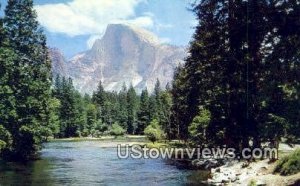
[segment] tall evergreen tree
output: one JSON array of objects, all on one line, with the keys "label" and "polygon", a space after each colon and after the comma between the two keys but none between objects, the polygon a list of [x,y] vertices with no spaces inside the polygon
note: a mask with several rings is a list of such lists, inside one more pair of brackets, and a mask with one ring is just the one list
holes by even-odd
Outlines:
[{"label": "tall evergreen tree", "polygon": [[118,116],[118,111],[119,113],[118,107],[119,107],[118,103],[118,99],[117,94],[116,92],[105,92],[106,98],[105,103],[104,101],[104,106],[102,110],[102,114],[103,122],[109,125],[110,126],[115,122]]},{"label": "tall evergreen tree", "polygon": [[128,114],[127,117],[127,132],[130,134],[134,134],[136,127],[137,118],[138,100],[135,90],[132,85],[131,85],[127,93],[127,104],[128,102],[127,109]]},{"label": "tall evergreen tree", "polygon": [[90,104],[87,105],[86,111],[87,113],[86,112],[87,117],[86,120],[87,118],[87,123],[86,127],[88,131],[88,133],[93,135],[93,130],[97,129],[96,128],[97,120],[97,109],[95,105],[90,103]]},{"label": "tall evergreen tree", "polygon": [[76,105],[76,100],[74,92],[75,91],[73,86],[72,79],[68,78],[70,79],[63,78],[62,83],[63,93],[62,100],[61,115],[62,121],[62,125],[63,127],[61,131],[63,137],[73,137],[77,135],[76,133],[78,129],[78,127],[76,124],[76,118],[77,114]]},{"label": "tall evergreen tree", "polygon": [[[1,99],[0,100],[0,111],[1,109],[0,116],[0,153],[6,149],[10,149],[12,144],[12,128],[11,123],[16,121],[16,110],[15,106],[16,102],[13,90],[9,80],[11,80],[14,68],[14,63],[16,62],[17,58],[16,54],[8,47],[8,41],[5,35],[5,31],[3,27],[3,20],[4,19],[0,18],[0,95]],[[0,6],[1,9],[1,3]]]},{"label": "tall evergreen tree", "polygon": [[149,103],[149,97],[147,89],[146,89],[144,90],[143,90],[140,97],[140,101],[139,110],[137,115],[138,119],[137,117],[138,122],[136,132],[138,134],[143,134],[145,129],[148,124],[149,126],[150,120],[151,122],[150,118]]},{"label": "tall evergreen tree", "polygon": [[172,95],[173,101],[171,109],[171,113],[170,120],[171,120],[170,125],[169,137],[173,139],[187,139],[188,137],[188,127],[189,123],[185,121],[189,118],[189,114],[190,115],[187,111],[188,104],[187,103],[187,92],[188,88],[186,82],[186,78],[187,74],[186,69],[185,69],[181,66],[180,66],[175,69],[172,85],[172,89],[171,93]]},{"label": "tall evergreen tree", "polygon": [[75,136],[82,136],[82,131],[87,128],[87,106],[83,97],[74,87],[73,92],[74,90],[73,94],[75,99],[75,106],[76,112],[75,110],[76,117],[75,115],[75,120],[74,125],[75,123],[76,129]]},{"label": "tall evergreen tree", "polygon": [[155,110],[154,114],[155,118],[158,120],[159,124],[161,121],[160,121],[162,117],[162,110],[161,95],[162,91],[159,79],[157,79],[155,85],[154,89],[155,105],[154,104]]},{"label": "tall evergreen tree", "polygon": [[[262,49],[263,55],[268,56],[265,61],[265,67],[263,70],[265,73],[265,80],[262,85],[266,87],[263,92],[265,98],[263,106],[261,110],[266,113],[266,117],[262,117],[265,121],[262,125],[270,123],[274,123],[274,118],[280,118],[281,121],[285,120],[286,124],[285,130],[288,138],[295,138],[299,137],[300,131],[300,110],[298,108],[300,104],[299,94],[300,84],[298,80],[300,76],[299,54],[300,40],[299,22],[297,16],[300,12],[300,4],[296,1],[283,1],[280,0],[270,3],[269,7],[270,7],[268,18],[270,27],[268,36],[264,40]],[[267,135],[262,134],[264,138]]]},{"label": "tall evergreen tree", "polygon": [[94,104],[96,104],[98,110],[98,114],[97,118],[101,119],[103,123],[104,118],[103,114],[105,102],[106,100],[106,93],[103,86],[101,81],[100,81],[97,88],[96,92],[93,93],[92,100]]},{"label": "tall evergreen tree", "polygon": [[[199,22],[190,47],[189,55],[183,68],[175,74],[172,93],[174,98],[174,103],[172,109],[172,119],[179,132],[181,138],[186,139],[187,128],[201,110],[208,110],[211,115],[211,119],[207,127],[207,133],[213,144],[223,144],[234,147],[248,147],[250,139],[254,142],[254,146],[259,146],[264,132],[260,132],[259,128],[270,123],[290,123],[283,117],[297,118],[293,108],[297,103],[296,99],[289,99],[295,104],[286,104],[287,94],[296,95],[298,84],[296,80],[299,75],[295,73],[299,68],[297,64],[298,32],[296,24],[294,16],[299,12],[299,5],[293,2],[245,1],[219,1],[205,0],[200,2],[193,8]],[[263,140],[269,140],[274,137],[270,136]],[[279,19],[285,20],[283,24]],[[284,115],[288,112],[290,116]],[[288,78],[279,78],[283,76]]]},{"label": "tall evergreen tree", "polygon": [[10,48],[16,53],[18,60],[14,62],[14,72],[11,73],[13,77],[9,83],[16,101],[15,107],[17,120],[9,123],[13,139],[12,147],[10,149],[6,149],[5,153],[9,158],[22,159],[28,159],[34,155],[40,148],[40,145],[51,132],[49,127],[50,115],[49,101],[50,103],[51,67],[46,46],[46,40],[36,19],[37,17],[35,12],[33,9],[33,4],[32,0],[10,0],[5,10],[4,25],[4,29],[7,30],[6,34]]},{"label": "tall evergreen tree", "polygon": [[120,90],[118,98],[119,106],[119,112],[118,121],[122,128],[127,130],[128,126],[127,128],[127,120],[128,116],[127,107],[128,103],[127,102],[127,88],[125,84],[123,84],[121,91]]},{"label": "tall evergreen tree", "polygon": [[150,120],[152,121],[154,119],[158,120],[157,108],[157,104],[156,99],[154,95],[151,95],[149,98],[149,104]]},{"label": "tall evergreen tree", "polygon": [[97,88],[96,93],[95,91],[92,98],[93,102],[101,107],[103,107],[105,100],[105,91],[101,81],[100,81]]},{"label": "tall evergreen tree", "polygon": [[160,96],[162,89],[161,91],[161,87],[159,79],[157,79],[155,85],[154,90],[154,94],[157,101],[157,102],[161,102],[160,101],[159,98],[160,100]]},{"label": "tall evergreen tree", "polygon": [[171,122],[171,116],[172,98],[171,93],[167,91],[163,91],[161,94],[161,106],[160,121],[161,127],[164,131],[164,133],[168,135],[167,136],[170,140],[171,138],[171,132],[170,128]]}]

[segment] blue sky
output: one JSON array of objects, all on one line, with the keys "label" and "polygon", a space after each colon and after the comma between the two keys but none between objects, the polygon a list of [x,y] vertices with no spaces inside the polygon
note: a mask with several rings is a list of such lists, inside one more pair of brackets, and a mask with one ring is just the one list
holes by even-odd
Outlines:
[{"label": "blue sky", "polygon": [[[188,11],[190,4],[195,0],[36,0],[34,1],[40,23],[43,27],[47,36],[47,41],[49,46],[58,48],[69,58],[79,52],[84,51],[90,48],[94,40],[102,36],[107,25],[111,23],[119,23],[132,24],[139,27],[142,27],[154,33],[160,38],[161,42],[175,45],[184,46],[188,45],[194,31],[193,27],[197,24],[192,12]],[[8,0],[0,0],[3,9]]]}]

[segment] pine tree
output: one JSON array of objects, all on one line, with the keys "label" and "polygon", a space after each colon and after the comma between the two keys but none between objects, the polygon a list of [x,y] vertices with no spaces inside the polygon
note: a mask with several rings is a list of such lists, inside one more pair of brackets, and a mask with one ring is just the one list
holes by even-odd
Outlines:
[{"label": "pine tree", "polygon": [[154,90],[154,94],[157,101],[158,104],[160,101],[160,96],[162,89],[161,91],[161,87],[159,79],[157,79],[155,85]]},{"label": "pine tree", "polygon": [[270,28],[269,30],[270,34],[265,39],[263,49],[264,55],[268,56],[266,59],[264,71],[265,73],[265,80],[263,86],[266,87],[263,94],[266,98],[262,109],[261,110],[266,113],[265,122],[270,123],[275,118],[281,118],[286,121],[287,125],[284,130],[286,131],[285,135],[287,135],[288,139],[296,139],[300,133],[300,112],[297,108],[300,104],[299,94],[300,86],[299,80],[300,76],[299,49],[300,34],[297,16],[300,12],[300,5],[295,1],[277,1],[270,4],[270,10],[268,16]]},{"label": "pine tree", "polygon": [[[296,2],[240,1],[217,1],[205,0],[198,3],[194,8],[199,24],[196,29],[189,51],[189,55],[183,68],[176,72],[173,86],[172,127],[173,131],[178,132],[181,139],[186,139],[188,133],[187,129],[199,111],[208,110],[211,116],[206,132],[211,142],[217,145],[225,145],[233,147],[248,147],[251,139],[254,143],[254,147],[259,146],[261,141],[273,139],[276,135],[270,131],[271,136],[266,137],[259,129],[271,123],[280,125],[284,123],[290,126],[298,121],[299,114],[294,108],[299,102],[297,96],[299,72],[299,67],[297,62],[298,44],[299,36],[295,16],[299,11],[299,6]],[[285,133],[277,133],[277,139]]]},{"label": "pine tree", "polygon": [[13,139],[12,148],[6,152],[7,157],[14,159],[28,159],[35,155],[41,146],[40,144],[45,140],[47,136],[51,134],[51,129],[49,128],[50,114],[49,101],[50,103],[51,67],[46,46],[46,40],[36,19],[36,14],[33,8],[33,4],[32,0],[24,0],[20,1],[14,0],[10,0],[5,10],[4,25],[4,29],[7,30],[6,35],[7,36],[9,45],[16,54],[19,60],[14,62],[14,67],[13,77],[9,83],[11,87],[16,100],[15,109],[18,120],[15,122],[10,122],[10,126]]},{"label": "pine tree", "polygon": [[123,129],[127,130],[128,126],[127,125],[127,120],[128,116],[127,107],[128,103],[127,102],[127,88],[125,84],[123,84],[121,91],[119,93],[118,98],[119,106],[119,110],[118,114],[119,112],[118,121],[119,123]]},{"label": "pine tree", "polygon": [[105,99],[105,91],[101,81],[100,81],[97,88],[96,92],[94,92],[92,99],[94,103],[98,105],[99,107],[103,107],[106,97]]},{"label": "pine tree", "polygon": [[146,89],[144,90],[143,90],[140,97],[140,101],[139,110],[137,116],[137,120],[138,120],[136,132],[138,134],[143,134],[144,132],[144,130],[149,124],[151,120],[150,119],[149,102],[149,97],[147,89]]},{"label": "pine tree", "polygon": [[185,69],[181,66],[180,66],[175,69],[172,85],[172,89],[171,93],[173,100],[173,104],[172,102],[170,121],[171,119],[170,125],[170,129],[169,134],[171,139],[187,139],[188,137],[188,124],[187,120],[190,114],[187,111],[188,104],[187,101],[187,92],[188,88],[186,82],[186,75],[187,73]]},{"label": "pine tree", "polygon": [[73,85],[72,81],[69,77],[68,81],[64,76],[61,83],[62,85],[61,105],[60,110],[60,123],[61,121],[60,128],[60,137],[73,137],[78,135],[77,133],[79,126],[76,125],[77,110],[76,109],[76,100],[74,92],[75,91]]},{"label": "pine tree", "polygon": [[49,127],[51,131],[51,135],[50,133],[49,136],[58,137],[60,130],[60,110],[61,104],[60,100],[54,97],[52,97],[50,103],[49,108],[50,106],[51,111],[49,117],[49,123],[50,123]]},{"label": "pine tree", "polygon": [[155,105],[154,104],[155,108],[154,117],[158,120],[159,124],[161,122],[162,114],[162,110],[161,95],[162,91],[159,79],[157,79],[155,85],[154,89]]},{"label": "pine tree", "polygon": [[117,118],[118,112],[117,97],[116,92],[105,92],[105,99],[103,107],[101,108],[102,116],[102,122],[108,124],[110,126],[114,123]]},{"label": "pine tree", "polygon": [[59,74],[57,74],[55,78],[54,83],[53,96],[59,98],[57,99],[61,99],[62,89],[62,80]]},{"label": "pine tree", "polygon": [[87,121],[87,127],[86,125],[88,132],[88,133],[93,135],[93,131],[96,129],[97,119],[97,109],[95,105],[90,103],[91,104],[88,104],[86,109],[87,119],[86,117]]},{"label": "pine tree", "polygon": [[150,121],[151,121],[155,119],[158,120],[157,109],[157,104],[156,99],[154,95],[151,95],[149,98],[149,105]]},{"label": "pine tree", "polygon": [[55,79],[54,87],[53,91],[53,95],[60,103],[58,114],[59,116],[59,124],[60,130],[57,136],[62,138],[63,137],[75,137],[88,136],[93,131],[95,131],[97,121],[94,117],[95,112],[97,111],[96,106],[92,102],[90,96],[86,95],[83,98],[78,91],[76,91],[70,78],[67,80],[65,77],[61,78],[58,75]]},{"label": "pine tree", "polygon": [[83,98],[81,94],[74,88],[73,94],[75,98],[75,110],[76,108],[75,115],[75,120],[74,124],[76,127],[75,137],[76,136],[77,136],[81,137],[82,135],[83,130],[87,128],[87,107]]},{"label": "pine tree", "polygon": [[138,101],[137,96],[135,90],[132,85],[131,85],[127,93],[127,104],[128,102],[127,109],[127,114],[128,112],[127,119],[127,130],[128,134],[134,134],[136,127],[137,117]]},{"label": "pine tree", "polygon": [[170,128],[171,122],[171,116],[172,98],[171,93],[167,91],[163,91],[161,94],[161,111],[160,124],[165,134],[167,134],[167,136],[170,140],[171,138],[171,132]]},{"label": "pine tree", "polygon": [[97,88],[96,92],[93,93],[92,99],[93,103],[97,106],[98,111],[97,118],[101,120],[103,122],[104,118],[103,111],[104,111],[104,107],[106,99],[106,93],[103,86],[101,81],[100,81]]},{"label": "pine tree", "polygon": [[[11,123],[15,123],[17,118],[15,106],[16,102],[13,90],[10,83],[12,73],[14,69],[14,63],[16,62],[17,58],[16,54],[8,47],[8,41],[5,35],[5,31],[3,27],[3,21],[0,17],[0,98],[1,96],[0,103],[0,111],[1,109],[0,116],[0,153],[6,149],[10,149],[12,144],[12,128]],[[1,3],[0,6],[1,9]]]}]

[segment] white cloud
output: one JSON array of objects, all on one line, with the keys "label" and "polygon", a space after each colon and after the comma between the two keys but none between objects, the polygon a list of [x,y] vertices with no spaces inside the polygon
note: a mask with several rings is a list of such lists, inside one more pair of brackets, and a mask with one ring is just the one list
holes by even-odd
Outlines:
[{"label": "white cloud", "polygon": [[[47,4],[34,6],[38,14],[38,18],[40,22],[45,28],[51,32],[58,33],[63,33],[69,36],[88,35],[97,35],[102,34],[105,30],[107,25],[111,23],[128,23],[133,24],[140,27],[149,28],[153,27],[154,23],[151,15],[145,15],[138,17],[135,14],[135,7],[140,3],[146,1],[142,0],[89,0],[88,2],[85,0],[74,0],[71,2],[67,3]],[[91,37],[90,39],[91,41],[96,37]]]},{"label": "white cloud", "polygon": [[142,27],[147,28],[152,28],[154,25],[154,23],[151,17],[144,16],[140,17],[139,17],[135,19],[129,20],[126,22],[133,25]]}]

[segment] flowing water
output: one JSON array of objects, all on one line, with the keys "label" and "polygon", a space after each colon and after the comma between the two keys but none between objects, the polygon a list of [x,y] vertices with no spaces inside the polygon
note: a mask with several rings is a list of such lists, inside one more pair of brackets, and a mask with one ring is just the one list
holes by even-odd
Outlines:
[{"label": "flowing water", "polygon": [[47,143],[41,153],[41,159],[36,161],[23,164],[0,162],[0,185],[6,186],[15,185],[35,185],[39,186],[56,185],[81,185],[85,186],[96,185],[128,185],[132,186],[151,185],[198,185],[203,178],[203,172],[190,170],[181,170],[161,159],[118,159],[117,154],[117,148],[105,145],[100,141],[84,141],[80,142],[53,142]]}]

